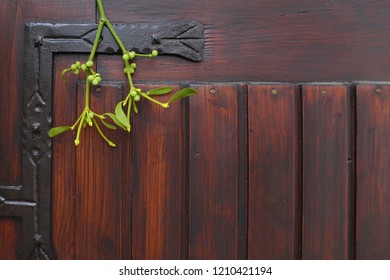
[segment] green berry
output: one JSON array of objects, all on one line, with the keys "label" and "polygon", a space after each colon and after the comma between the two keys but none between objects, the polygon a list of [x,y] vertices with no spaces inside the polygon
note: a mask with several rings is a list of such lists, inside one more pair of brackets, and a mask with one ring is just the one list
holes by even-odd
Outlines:
[{"label": "green berry", "polygon": [[80,66],[81,65],[80,61],[76,61],[75,64],[76,66]]},{"label": "green berry", "polygon": [[124,61],[128,61],[130,59],[129,54],[125,53],[126,54],[123,54],[122,58]]},{"label": "green berry", "polygon": [[152,57],[156,57],[158,55],[158,51],[157,50],[153,50],[152,53]]},{"label": "green berry", "polygon": [[136,95],[135,97],[134,95],[134,101],[138,102],[139,100],[140,102],[140,95]]},{"label": "green berry", "polygon": [[95,79],[94,75],[89,75],[88,77],[88,81],[91,82]]},{"label": "green berry", "polygon": [[87,61],[86,64],[86,66],[90,68],[91,67],[94,65],[93,61]]},{"label": "green berry", "polygon": [[134,97],[138,95],[137,91],[133,90],[130,92],[130,93],[132,97]]},{"label": "green berry", "polygon": [[92,82],[92,84],[96,86],[96,84],[97,86],[99,82],[97,78],[95,78]]},{"label": "green berry", "polygon": [[74,72],[74,74],[78,75],[79,73],[79,69],[75,69]]},{"label": "green berry", "polygon": [[76,70],[77,69],[77,65],[76,64],[72,64],[71,67],[72,70]]},{"label": "green berry", "polygon": [[130,66],[131,68],[135,69],[137,67],[136,63],[131,63]]},{"label": "green berry", "polygon": [[129,54],[129,59],[133,59],[135,56],[137,54],[133,51],[132,50]]},{"label": "green berry", "polygon": [[130,75],[131,74],[132,74],[136,71],[132,68],[129,68]]},{"label": "green berry", "polygon": [[87,67],[85,64],[82,64],[80,68],[81,68],[81,70],[85,71]]},{"label": "green berry", "polygon": [[101,77],[99,76],[97,76],[96,79],[98,82],[99,84],[101,81]]},{"label": "green berry", "polygon": [[125,67],[123,71],[124,71],[124,74],[127,74],[127,69]]}]

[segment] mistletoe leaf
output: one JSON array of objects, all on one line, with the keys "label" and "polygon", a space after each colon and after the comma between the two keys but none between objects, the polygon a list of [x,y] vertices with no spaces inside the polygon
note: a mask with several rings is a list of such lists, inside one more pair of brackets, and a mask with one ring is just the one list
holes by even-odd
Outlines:
[{"label": "mistletoe leaf", "polygon": [[71,127],[69,126],[62,126],[58,127],[55,127],[51,129],[50,128],[49,135],[51,137],[53,137],[62,133],[66,131],[71,129]]},{"label": "mistletoe leaf", "polygon": [[116,130],[114,129],[118,129],[116,127],[106,122],[102,119],[101,120],[102,124],[108,128],[111,129]]},{"label": "mistletoe leaf", "polygon": [[123,110],[122,106],[122,102],[119,102],[116,107],[115,110],[115,114],[118,120],[125,126],[127,131],[130,131],[130,125],[129,120],[126,116]]},{"label": "mistletoe leaf", "polygon": [[146,93],[148,95],[162,95],[170,93],[173,89],[172,87],[159,87],[161,88],[156,88],[151,90]]},{"label": "mistletoe leaf", "polygon": [[198,94],[198,91],[192,88],[184,88],[175,93],[167,103],[168,104],[170,104],[177,100],[182,99],[182,98],[191,96],[195,94]]},{"label": "mistletoe leaf", "polygon": [[111,113],[107,113],[103,114],[111,118],[115,123],[116,124],[120,127],[125,130],[127,130],[125,126],[121,123],[115,115]]}]

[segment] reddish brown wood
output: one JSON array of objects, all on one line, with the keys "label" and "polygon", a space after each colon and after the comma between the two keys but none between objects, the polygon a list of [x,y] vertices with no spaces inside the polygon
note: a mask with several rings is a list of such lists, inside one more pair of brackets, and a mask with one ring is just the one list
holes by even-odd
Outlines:
[{"label": "reddish brown wood", "polygon": [[[76,148],[76,184],[75,227],[75,250],[77,259],[120,259],[122,252],[122,240],[121,236],[122,224],[122,198],[123,188],[121,184],[123,174],[121,169],[122,165],[122,150],[112,148],[103,140],[94,127],[88,127],[82,131],[80,145]],[[96,89],[95,87],[91,98],[91,109],[97,113],[111,112],[114,107],[122,98],[121,84],[104,84]],[[121,141],[119,135],[101,125],[105,135],[120,147]],[[78,97],[78,113],[80,114],[84,107],[84,86],[79,86],[77,91]]]},{"label": "reddish brown wood", "polygon": [[[278,109],[276,105],[257,93],[257,86],[250,86],[256,94],[249,96],[249,124],[260,132],[249,132],[249,173],[250,193],[246,201],[246,140],[244,88],[226,84],[214,87],[217,95],[210,95],[211,86],[199,86],[201,94],[191,99],[188,116],[186,101],[164,112],[150,104],[140,103],[140,114],[134,118],[133,132],[130,136],[123,132],[110,134],[118,144],[117,150],[110,149],[92,128],[83,132],[82,146],[75,148],[72,144],[75,135],[68,133],[55,139],[53,149],[52,243],[59,258],[245,258],[247,249],[249,258],[291,258],[297,254],[298,234],[296,212],[288,212],[286,216],[279,214],[296,207],[296,177],[278,176],[280,192],[291,198],[279,207],[274,206],[275,198],[258,187],[273,183],[271,176],[282,170],[293,174],[296,167],[288,159],[294,157],[283,150],[298,153],[280,136],[296,138],[300,132],[288,124],[298,122],[299,114],[289,113],[296,104],[297,95],[288,93],[282,101],[287,107],[277,115],[279,122],[284,121],[284,131],[268,126],[266,113]],[[198,19],[205,25],[205,57],[203,63],[192,63],[176,57],[161,57],[137,61],[138,68],[135,80],[149,83],[153,81],[230,81],[320,81],[387,80],[390,75],[388,50],[390,34],[390,1],[289,1],[232,1],[159,1],[155,0],[133,1],[104,1],[107,14],[114,22],[161,22],[184,19]],[[353,138],[349,138],[350,125],[347,90],[344,85],[322,86],[303,87],[303,208],[302,258],[335,259],[353,257],[354,233],[353,188],[348,173],[354,174]],[[21,185],[21,164],[23,116],[21,95],[23,76],[24,23],[29,22],[96,22],[95,0],[23,0],[17,1],[3,0],[0,12],[1,23],[0,86],[0,163],[7,163],[0,171],[0,186]],[[389,236],[387,175],[388,87],[371,85],[358,87],[357,142],[357,258],[389,258]],[[74,120],[76,113],[76,89],[59,81],[57,74],[54,83],[53,124]],[[22,230],[18,221],[2,216],[0,224],[0,258],[14,258]],[[121,57],[101,56],[98,66],[105,80],[124,80]],[[102,86],[102,108],[110,111],[120,98],[119,83]],[[268,242],[260,249],[259,236],[275,240],[284,234],[272,251]],[[55,69],[62,68],[73,59],[61,56],[57,61]],[[265,147],[268,142],[277,148],[278,157],[271,157]],[[247,206],[249,210],[248,243],[259,245],[246,248]],[[327,96],[320,95],[323,88],[327,90]],[[377,86],[383,90],[381,94],[376,93]],[[266,220],[269,227],[260,227]],[[267,137],[276,136],[272,143]],[[146,145],[157,138],[159,142]],[[255,198],[265,200],[261,205]],[[277,160],[283,163],[275,168]],[[294,226],[290,217],[295,216]]]},{"label": "reddish brown wood", "polygon": [[[75,192],[77,171],[76,170],[76,150],[73,144],[75,133],[67,132],[53,139],[52,181],[52,243],[57,259],[75,259],[75,223],[76,219],[75,214]],[[78,77],[70,73],[66,75],[67,83],[61,77],[62,69],[68,68],[75,60],[85,60],[86,56],[70,56],[58,55],[55,60],[55,64],[53,79],[53,126],[72,125],[77,118],[76,82],[81,82]]]},{"label": "reddish brown wood", "polygon": [[17,258],[17,245],[20,240],[21,233],[22,229],[21,224],[19,219],[12,218],[6,217],[0,217],[0,260],[11,260]]},{"label": "reddish brown wood", "polygon": [[248,141],[249,167],[249,194],[248,227],[248,259],[295,259],[299,257],[300,235],[301,222],[300,217],[301,171],[300,164],[299,130],[300,122],[300,97],[297,86],[291,85],[250,85],[248,89],[248,119],[249,137]]},{"label": "reddish brown wood", "polygon": [[389,200],[390,194],[389,186],[390,180],[389,174],[390,162],[390,147],[388,142],[390,125],[390,85],[359,85],[357,88],[357,193],[357,230],[356,257],[359,259],[390,259],[390,220],[389,222],[390,208]]},{"label": "reddish brown wood", "polygon": [[[187,233],[182,224],[182,217],[186,215],[185,206],[182,195],[186,190],[186,166],[184,161],[186,152],[184,119],[182,117],[185,103],[178,102],[171,105],[169,109],[164,109],[143,99],[138,106],[139,114],[133,116],[133,131],[128,141],[132,143],[133,171],[132,183],[133,187],[132,196],[133,203],[132,207],[133,215],[132,229],[133,259],[180,259],[183,248]],[[138,86],[146,91],[157,86],[149,85]],[[169,96],[162,96],[159,100],[168,100]],[[180,86],[173,86],[176,92]]]},{"label": "reddish brown wood", "polygon": [[212,85],[204,86],[196,86],[200,94],[190,100],[190,117],[189,185],[189,255],[191,259],[238,259],[237,250],[238,237],[237,233],[238,217],[238,152],[238,126],[237,85]]},{"label": "reddish brown wood", "polygon": [[303,123],[303,221],[302,254],[303,259],[344,259],[348,258],[349,228],[348,218],[349,204],[349,187],[348,164],[349,141],[348,137],[349,119],[347,86],[343,85],[312,85],[303,87],[302,99]]},{"label": "reddish brown wood", "polygon": [[105,1],[106,13],[115,22],[158,22],[186,19],[197,19],[205,25],[205,57],[202,63],[196,64],[177,58],[161,58],[154,60],[138,74],[140,80],[168,80],[235,81],[314,81],[388,80],[390,75],[388,49],[390,42],[390,19],[386,15],[390,14],[390,1],[358,1],[354,0],[336,1],[314,1],[308,0],[294,1],[274,0],[252,1],[218,0],[210,2],[206,0],[194,1],[190,0],[174,1],[145,0],[138,1],[116,0],[118,1]]}]

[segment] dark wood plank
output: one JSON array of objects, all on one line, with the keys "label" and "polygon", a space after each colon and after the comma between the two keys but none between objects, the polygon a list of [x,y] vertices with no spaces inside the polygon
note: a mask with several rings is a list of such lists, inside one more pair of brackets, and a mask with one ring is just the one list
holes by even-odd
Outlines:
[{"label": "dark wood plank", "polygon": [[299,127],[300,123],[300,99],[298,87],[293,85],[249,85],[248,92],[248,117],[249,137],[248,141],[249,167],[248,253],[248,259],[295,259],[299,257],[300,237],[301,232],[300,205],[301,186],[300,149],[299,143],[300,137]]},{"label": "dark wood plank", "polygon": [[[120,135],[100,125],[106,136],[117,144],[118,148],[111,148],[100,136],[95,128],[88,127],[82,131],[80,145],[76,148],[76,170],[75,243],[76,259],[120,259],[122,255],[122,239],[121,232],[123,223],[122,218],[122,177],[127,174],[122,172],[122,155]],[[91,98],[91,109],[97,113],[111,112],[115,106],[122,98],[122,84],[104,84],[94,89]],[[78,86],[78,113],[80,114],[84,107],[84,86]]]},{"label": "dark wood plank", "polygon": [[17,248],[18,242],[21,242],[21,237],[22,227],[21,220],[17,218],[4,217],[0,217],[0,260],[15,260],[17,257]]},{"label": "dark wood plank", "polygon": [[[129,134],[128,132],[121,129],[120,131],[115,131],[115,133],[119,133],[119,135],[122,139],[121,143],[121,147],[117,146],[122,152],[122,165],[121,169],[122,175],[121,174],[122,188],[122,196],[121,201],[123,205],[122,208],[123,224],[121,229],[122,243],[122,259],[132,259],[132,229],[133,217],[132,215],[133,211],[132,207],[133,203],[133,188],[134,176],[138,173],[134,173],[133,154],[133,143],[134,127],[132,127],[132,132]],[[129,91],[129,85],[125,83],[123,84],[122,101],[126,98]],[[99,72],[105,66],[100,63],[100,57],[98,57]],[[132,117],[131,124],[133,126],[133,121],[134,117]],[[104,77],[106,79],[108,78]]]},{"label": "dark wood plank", "polygon": [[[52,243],[57,259],[75,259],[75,238],[74,234],[75,228],[75,204],[76,168],[76,150],[73,144],[75,134],[70,132],[59,135],[53,139],[52,178]],[[85,60],[86,56],[80,56],[58,55],[54,62],[53,95],[53,127],[73,124],[77,118],[77,107],[76,82],[81,82],[79,77],[69,73],[66,75],[67,83],[61,77],[61,71],[79,59],[80,61]]]},{"label": "dark wood plank", "polygon": [[390,165],[390,148],[388,139],[390,135],[390,85],[359,85],[357,89],[357,195],[357,231],[356,254],[356,259],[390,259],[390,189],[389,191],[390,177],[389,171]]},{"label": "dark wood plank", "polygon": [[189,259],[238,259],[238,250],[237,246],[238,238],[238,194],[239,190],[238,171],[239,158],[238,143],[238,87],[234,85],[196,85],[199,95],[190,99],[190,121],[189,188]]},{"label": "dark wood plank", "polygon": [[138,74],[140,80],[167,80],[238,81],[287,81],[291,82],[304,81],[313,81],[387,80],[390,75],[388,49],[390,42],[390,19],[386,15],[390,14],[390,0],[378,1],[372,0],[316,1],[306,0],[296,1],[272,0],[242,2],[233,0],[216,0],[211,2],[206,0],[195,1],[191,0],[169,1],[150,0],[138,1],[116,0],[118,1],[105,1],[107,15],[115,22],[150,22],[155,23],[186,19],[197,19],[205,25],[205,57],[203,63],[192,63],[178,58],[170,57],[155,59]]},{"label": "dark wood plank", "polygon": [[[186,165],[185,161],[186,135],[183,116],[185,109],[185,103],[178,102],[171,105],[169,109],[165,109],[146,100],[138,103],[139,114],[132,117],[133,126],[129,141],[132,143],[133,169],[132,212],[132,258],[137,259],[180,259],[185,250],[187,230],[183,224],[183,218],[186,214],[185,202],[182,195],[186,193]],[[144,91],[156,87],[152,85],[139,85]],[[167,100],[169,96],[162,96],[161,100]],[[174,91],[178,90],[179,86],[175,85]]]},{"label": "dark wood plank", "polygon": [[349,175],[348,164],[349,144],[348,133],[349,126],[348,93],[346,85],[309,85],[303,87],[302,99],[303,123],[303,228],[302,255],[303,259],[348,259],[349,229],[348,217],[349,209]]}]

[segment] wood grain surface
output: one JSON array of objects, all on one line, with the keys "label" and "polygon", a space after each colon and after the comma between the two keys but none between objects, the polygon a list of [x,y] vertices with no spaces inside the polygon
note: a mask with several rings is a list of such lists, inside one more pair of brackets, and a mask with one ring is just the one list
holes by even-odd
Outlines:
[{"label": "wood grain surface", "polygon": [[189,259],[238,259],[237,237],[238,211],[238,158],[238,126],[237,85],[198,85],[194,88],[199,90],[199,95],[190,100],[189,131],[190,140],[189,163]]},{"label": "wood grain surface", "polygon": [[348,259],[349,225],[348,221],[349,205],[349,177],[348,162],[349,144],[348,133],[350,118],[348,107],[348,92],[346,85],[309,85],[302,88],[303,142],[303,220],[302,259]]},{"label": "wood grain surface", "polygon": [[299,257],[301,227],[300,212],[301,195],[300,136],[300,102],[299,87],[292,85],[249,85],[248,94],[248,127],[249,138],[248,143],[249,163],[248,254],[248,259],[295,259]]},{"label": "wood grain surface", "polygon": [[[132,147],[132,165],[123,168],[124,175],[131,168],[133,177],[129,178],[132,186],[132,211],[133,215],[132,224],[133,231],[132,235],[133,259],[180,259],[182,254],[187,254],[187,230],[183,224],[183,216],[186,216],[185,196],[187,184],[186,175],[186,130],[184,117],[185,104],[180,102],[173,103],[167,110],[153,103],[144,100],[138,105],[139,113],[133,116],[133,133],[126,139]],[[136,85],[145,91],[157,87],[153,85]],[[181,88],[177,85],[173,85],[174,92]],[[168,96],[163,96],[160,100],[167,100]]]},{"label": "wood grain surface", "polygon": [[[106,132],[119,147],[111,150],[94,129],[83,130],[81,146],[75,148],[72,143],[75,135],[70,132],[55,138],[53,146],[52,179],[52,244],[59,259],[244,259],[249,258],[302,259],[388,259],[390,249],[389,194],[388,185],[389,85],[385,83],[358,83],[355,112],[354,88],[358,80],[388,81],[390,74],[390,0],[300,1],[265,0],[257,1],[153,0],[135,1],[104,1],[106,13],[114,23],[155,23],[195,19],[205,24],[204,60],[196,64],[171,55],[137,61],[136,83],[147,86],[170,84],[178,88],[192,84],[200,91],[199,95],[175,104],[167,111],[147,103],[140,104],[140,112],[133,120],[133,132],[129,135],[122,131]],[[95,0],[2,0],[0,12],[0,120],[0,186],[22,186],[23,114],[24,25],[29,22],[72,23],[93,23],[97,21]],[[72,77],[68,84],[60,80],[59,73],[77,59],[84,58],[82,54],[58,54],[54,59],[53,79],[53,125],[67,124],[76,118],[81,109],[83,82]],[[105,82],[93,95],[93,108],[111,111],[128,89],[120,56],[98,55],[97,67]],[[0,258],[15,258],[21,230],[21,221],[0,213]],[[275,87],[280,93],[271,95]]]},{"label": "wood grain surface", "polygon": [[8,217],[0,217],[0,260],[11,260],[17,258],[17,246],[20,241],[21,236],[22,226],[20,219]]},{"label": "wood grain surface", "polygon": [[167,80],[171,77],[175,80],[228,81],[251,81],[272,82],[276,81],[305,82],[370,80],[387,80],[390,74],[388,50],[390,43],[390,6],[390,0],[379,1],[371,0],[319,1],[302,0],[298,1],[272,0],[234,1],[236,0],[194,1],[190,0],[174,1],[145,0],[129,2],[125,0],[118,0],[105,3],[107,15],[117,23],[140,22],[149,22],[154,23],[194,19],[203,23],[205,27],[205,56],[202,63],[194,63],[171,57],[162,57],[153,61],[139,73],[138,78],[142,80]]},{"label": "wood grain surface", "polygon": [[373,84],[371,85],[358,85],[357,88],[357,193],[357,233],[356,256],[359,259],[390,259],[390,204],[389,206],[390,192],[389,188],[390,148],[388,142],[389,137],[390,113],[390,85]]}]

